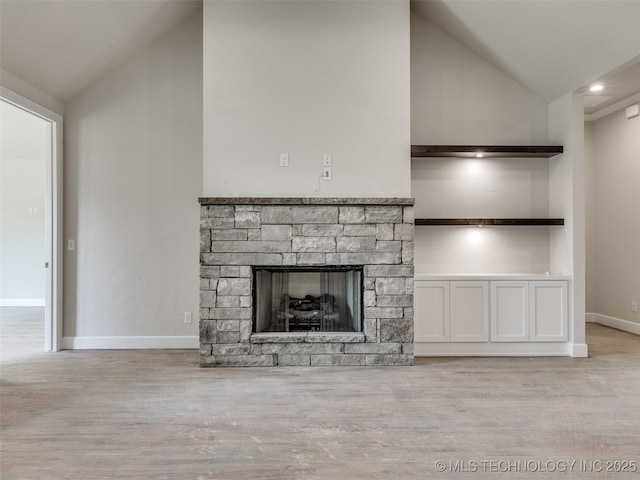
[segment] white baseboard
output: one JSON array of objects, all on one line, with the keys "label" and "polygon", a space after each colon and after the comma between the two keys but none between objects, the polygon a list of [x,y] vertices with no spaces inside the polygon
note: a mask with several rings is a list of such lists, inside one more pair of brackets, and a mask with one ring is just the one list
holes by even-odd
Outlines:
[{"label": "white baseboard", "polygon": [[41,299],[0,299],[0,307],[45,307],[45,298]]},{"label": "white baseboard", "polygon": [[586,344],[577,344],[575,343],[571,345],[571,356],[574,357],[580,358],[584,358],[588,357],[588,345]]},{"label": "white baseboard", "polygon": [[441,356],[572,356],[572,344],[567,342],[523,342],[519,343],[515,342],[493,343],[453,342],[449,343],[445,342],[416,342],[414,345],[414,355],[418,357]]},{"label": "white baseboard", "polygon": [[199,336],[113,336],[91,337],[83,336],[81,337],[63,337],[62,344],[62,349],[195,349],[199,348]]},{"label": "white baseboard", "polygon": [[637,323],[617,318],[595,313],[587,313],[587,322],[591,322],[599,324],[606,326],[638,335],[640,335],[640,323]]}]

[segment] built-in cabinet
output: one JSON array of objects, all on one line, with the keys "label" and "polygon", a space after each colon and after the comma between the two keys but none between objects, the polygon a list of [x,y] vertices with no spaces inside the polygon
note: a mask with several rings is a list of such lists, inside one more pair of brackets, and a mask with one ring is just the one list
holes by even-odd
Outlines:
[{"label": "built-in cabinet", "polygon": [[491,338],[493,342],[518,342],[529,341],[529,295],[528,282],[524,281],[496,281],[491,283]]},{"label": "built-in cabinet", "polygon": [[414,342],[446,342],[450,341],[450,318],[449,281],[414,281]]},{"label": "built-in cabinet", "polygon": [[530,342],[568,342],[568,281],[529,281],[529,300]]},{"label": "built-in cabinet", "polygon": [[[511,279],[492,280],[488,279],[466,280],[432,280],[426,277],[414,281],[415,326],[415,343],[502,343],[567,342],[568,310],[568,280]],[[469,354],[477,353],[477,349],[470,349]],[[463,346],[457,353],[464,353]],[[438,350],[433,353],[443,353]]]},{"label": "built-in cabinet", "polygon": [[489,286],[487,281],[415,281],[414,285],[415,323],[415,342],[485,342],[489,340]]},{"label": "built-in cabinet", "polygon": [[568,287],[572,276],[554,274],[568,269],[551,259],[550,248],[565,227],[563,218],[549,214],[563,211],[552,206],[549,183],[554,157],[563,153],[563,146],[477,146],[412,145],[414,193],[416,200],[416,252],[420,247],[429,249],[421,266],[419,253],[416,254],[416,276],[414,284],[415,324],[415,355],[563,355],[568,353],[568,332],[569,318]]}]

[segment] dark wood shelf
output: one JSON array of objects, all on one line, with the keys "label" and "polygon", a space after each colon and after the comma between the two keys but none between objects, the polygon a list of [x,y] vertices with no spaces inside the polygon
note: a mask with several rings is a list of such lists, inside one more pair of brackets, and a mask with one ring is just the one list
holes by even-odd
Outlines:
[{"label": "dark wood shelf", "polygon": [[516,158],[549,158],[557,155],[563,153],[563,146],[530,146],[524,145],[508,146],[466,145],[411,145],[411,154],[412,158],[436,157],[451,157],[474,158],[479,154],[482,154],[483,158],[507,158],[511,157]]},{"label": "dark wood shelf", "polygon": [[483,218],[461,218],[445,219],[441,218],[435,219],[430,218],[426,219],[422,218],[415,219],[415,226],[560,226],[564,225],[564,219],[552,218],[533,218],[523,219],[525,218],[511,219]]}]

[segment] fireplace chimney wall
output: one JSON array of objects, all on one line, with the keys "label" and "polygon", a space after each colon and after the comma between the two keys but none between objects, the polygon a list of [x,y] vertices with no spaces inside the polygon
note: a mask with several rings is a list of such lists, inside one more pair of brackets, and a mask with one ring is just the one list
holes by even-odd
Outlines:
[{"label": "fireplace chimney wall", "polygon": [[[200,198],[200,366],[353,365],[413,365],[413,248],[414,226],[413,199],[395,198]],[[302,332],[252,333],[253,299],[253,266],[343,266],[363,264],[363,332]]]}]

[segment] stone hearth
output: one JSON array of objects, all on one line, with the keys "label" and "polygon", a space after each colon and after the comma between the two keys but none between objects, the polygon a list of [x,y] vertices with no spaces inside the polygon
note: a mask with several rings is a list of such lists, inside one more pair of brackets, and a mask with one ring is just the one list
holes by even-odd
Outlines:
[{"label": "stone hearth", "polygon": [[[413,365],[413,244],[414,226],[413,199],[395,198],[201,198],[200,313],[200,366],[344,365]],[[253,332],[254,319],[253,268],[271,266],[351,266],[362,267],[362,332]]]}]

